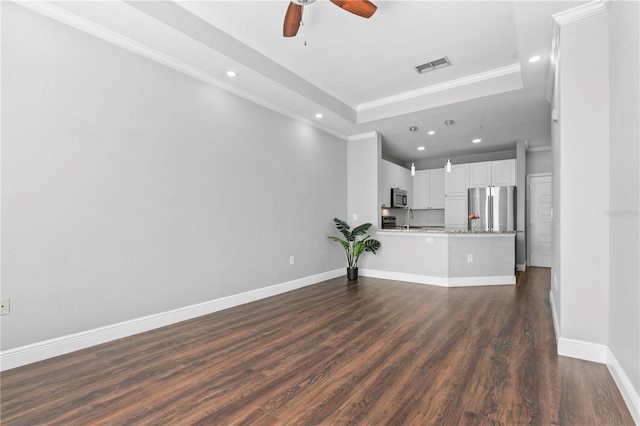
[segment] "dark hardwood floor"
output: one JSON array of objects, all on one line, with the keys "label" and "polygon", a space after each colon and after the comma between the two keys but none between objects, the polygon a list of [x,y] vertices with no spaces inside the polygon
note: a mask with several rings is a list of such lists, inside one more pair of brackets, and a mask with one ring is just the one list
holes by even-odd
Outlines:
[{"label": "dark hardwood floor", "polygon": [[438,424],[633,425],[632,419],[605,365],[557,356],[549,303],[549,269],[531,268],[519,277],[519,285],[451,289],[361,277],[358,284],[347,284],[344,277],[185,322],[1,373],[1,420],[3,425],[64,424],[221,424],[312,424],[413,425]]}]

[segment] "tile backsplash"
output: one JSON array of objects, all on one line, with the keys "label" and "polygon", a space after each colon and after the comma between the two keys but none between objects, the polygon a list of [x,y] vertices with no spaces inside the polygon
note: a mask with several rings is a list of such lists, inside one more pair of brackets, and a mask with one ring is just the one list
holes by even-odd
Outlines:
[{"label": "tile backsplash", "polygon": [[[411,221],[412,226],[444,226],[444,209],[415,209],[417,210],[412,210],[413,214]],[[392,215],[396,217],[396,222],[398,226],[402,226],[406,224],[407,211],[403,209],[390,208],[392,209],[383,209],[382,214],[384,216]]]}]

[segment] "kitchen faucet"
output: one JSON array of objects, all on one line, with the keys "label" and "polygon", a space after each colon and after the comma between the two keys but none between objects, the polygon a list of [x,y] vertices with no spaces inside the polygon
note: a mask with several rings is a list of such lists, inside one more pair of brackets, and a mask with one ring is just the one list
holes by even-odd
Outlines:
[{"label": "kitchen faucet", "polygon": [[407,207],[407,214],[406,225],[406,229],[410,229],[410,220],[413,214],[412,211],[411,207]]}]

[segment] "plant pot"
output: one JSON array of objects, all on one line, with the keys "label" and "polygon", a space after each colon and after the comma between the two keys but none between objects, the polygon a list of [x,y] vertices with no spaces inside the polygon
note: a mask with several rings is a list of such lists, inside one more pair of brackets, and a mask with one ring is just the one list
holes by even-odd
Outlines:
[{"label": "plant pot", "polygon": [[347,268],[347,279],[350,281],[357,281],[358,277],[358,269],[357,267],[355,268]]}]

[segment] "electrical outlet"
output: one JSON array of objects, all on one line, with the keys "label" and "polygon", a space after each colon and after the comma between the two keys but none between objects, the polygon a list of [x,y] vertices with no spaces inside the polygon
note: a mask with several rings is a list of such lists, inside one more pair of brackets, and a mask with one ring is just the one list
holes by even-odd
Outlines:
[{"label": "electrical outlet", "polygon": [[468,254],[467,256],[467,260],[469,263],[473,262],[473,256],[472,254]]},{"label": "electrical outlet", "polygon": [[295,258],[294,256],[290,256],[289,262],[290,260],[290,265],[294,265],[295,263]]},{"label": "electrical outlet", "polygon": [[355,223],[358,219],[358,218],[357,214],[353,214],[352,217],[352,219]]},{"label": "electrical outlet", "polygon": [[0,313],[1,315],[5,315],[10,314],[10,299],[8,298],[4,299],[1,299],[0,302]]}]

